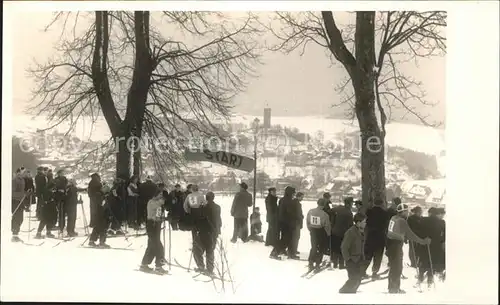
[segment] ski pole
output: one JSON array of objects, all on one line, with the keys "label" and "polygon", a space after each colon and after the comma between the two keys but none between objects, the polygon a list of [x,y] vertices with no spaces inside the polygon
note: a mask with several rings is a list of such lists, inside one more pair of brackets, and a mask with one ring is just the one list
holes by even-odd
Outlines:
[{"label": "ski pole", "polygon": [[18,210],[22,204],[25,198],[26,198],[26,194],[25,194],[20,201],[18,205],[14,211],[11,216],[14,216],[15,214]]},{"label": "ski pole", "polygon": [[30,238],[31,226],[31,210],[32,198],[30,195],[30,201],[29,205],[30,204],[29,208],[28,225],[28,242]]},{"label": "ski pole", "polygon": [[81,199],[81,195],[79,201],[81,205],[83,219],[84,227],[84,231],[86,235],[89,235],[88,223],[87,221],[84,207],[83,202]]},{"label": "ski pole", "polygon": [[168,253],[169,259],[168,261],[169,265],[169,272],[171,269],[171,226],[170,221],[168,222],[169,226],[169,246],[168,250],[169,254]]},{"label": "ski pole", "polygon": [[427,252],[428,252],[430,268],[431,276],[433,279],[433,284],[435,288],[434,273],[432,259],[430,248],[430,246],[428,243],[427,248]]}]

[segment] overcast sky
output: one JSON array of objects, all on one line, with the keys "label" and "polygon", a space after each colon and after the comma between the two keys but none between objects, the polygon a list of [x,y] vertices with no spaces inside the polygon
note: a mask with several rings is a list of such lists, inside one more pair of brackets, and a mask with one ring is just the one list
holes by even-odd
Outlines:
[{"label": "overcast sky", "polygon": [[[247,92],[237,97],[235,101],[235,111],[250,115],[262,115],[264,106],[271,107],[274,116],[328,115],[341,116],[345,110],[330,107],[334,103],[339,101],[341,97],[335,93],[334,88],[342,79],[345,74],[341,67],[330,67],[330,61],[323,49],[311,44],[305,55],[301,57],[298,53],[286,55],[279,53],[267,53],[262,57],[265,64],[258,69],[259,77],[251,80]],[[57,36],[54,32],[44,34],[41,30],[51,18],[51,14],[46,12],[27,12],[18,18],[14,18],[13,70],[14,95],[13,108],[14,114],[21,114],[26,107],[32,85],[25,72],[34,58],[42,62],[53,53],[52,46]],[[445,121],[445,58],[433,58],[420,61],[419,67],[412,65],[405,65],[404,72],[423,82],[429,100],[433,102],[440,102],[436,107],[419,109],[423,113],[431,115],[433,121]],[[393,115],[393,119],[398,120],[403,116],[404,112],[400,111]],[[418,122],[410,116],[406,116],[405,122]]]}]

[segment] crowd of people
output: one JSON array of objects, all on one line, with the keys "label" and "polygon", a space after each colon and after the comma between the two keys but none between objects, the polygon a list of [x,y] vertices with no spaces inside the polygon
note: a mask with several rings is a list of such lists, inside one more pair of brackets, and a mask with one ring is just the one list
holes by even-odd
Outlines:
[{"label": "crowd of people", "polygon": [[[278,200],[276,188],[270,187],[265,201],[267,229],[265,240],[261,237],[262,225],[259,208],[255,206],[249,216],[249,208],[255,203],[246,183],[241,182],[239,191],[235,194],[230,211],[234,220],[232,242],[256,240],[272,247],[270,258],[280,260],[284,254],[290,259],[300,259],[298,246],[304,221],[310,234],[311,247],[308,259],[310,271],[318,271],[323,264],[324,254],[329,257],[328,265],[332,268],[347,269],[348,280],[340,290],[341,293],[355,293],[364,278],[369,278],[366,272],[372,262],[371,279],[378,280],[384,250],[389,262],[388,289],[390,293],[405,293],[400,288],[403,266],[403,244],[409,242],[411,266],[418,269],[418,285],[427,278],[428,285],[432,285],[436,272],[444,277],[445,265],[445,234],[444,209],[430,208],[427,217],[422,217],[422,209],[417,207],[409,211],[408,205],[401,203],[400,197],[394,198],[389,208],[385,208],[385,202],[381,200],[375,201],[369,209],[363,209],[363,203],[350,197],[344,198],[344,205],[334,205],[328,192],[317,201],[317,206],[304,216],[301,203],[305,195],[289,185],[284,190],[284,196]],[[34,180],[29,171],[23,168],[17,169],[12,185],[12,241],[21,241],[18,235],[24,218],[23,214],[36,201],[36,215],[40,221],[35,238],[43,238],[42,232],[45,227],[47,237],[55,237],[51,231],[57,229],[61,239],[65,228],[69,237],[76,237],[75,225],[79,192],[86,190],[90,201],[90,226],[93,230],[89,237],[89,246],[107,248],[106,240],[107,234],[126,234],[129,229],[138,230],[145,227],[148,238],[148,245],[140,269],[144,271],[166,272],[162,267],[166,263],[164,246],[160,239],[162,225],[166,219],[172,230],[191,231],[193,245],[192,254],[198,271],[213,274],[214,266],[214,252],[222,224],[220,207],[215,202],[214,192],[202,194],[196,185],[188,185],[184,191],[178,183],[170,193],[164,183],[154,183],[149,175],[143,183],[134,175],[129,180],[117,179],[109,187],[97,173],[91,175],[91,180],[86,189],[79,189],[73,179],[67,179],[63,170],[59,170],[54,178],[51,169],[39,167]],[[148,267],[155,258],[155,269]],[[206,254],[206,263],[202,258]]]}]

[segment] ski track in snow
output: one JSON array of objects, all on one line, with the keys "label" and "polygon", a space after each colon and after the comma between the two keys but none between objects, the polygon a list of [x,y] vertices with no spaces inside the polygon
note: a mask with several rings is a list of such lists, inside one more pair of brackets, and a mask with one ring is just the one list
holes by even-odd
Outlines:
[{"label": "ski track in snow", "polygon": [[[436,281],[436,288],[419,294],[413,286],[416,282],[414,269],[405,267],[403,274],[409,278],[402,281],[402,289],[407,291],[407,295],[394,295],[384,294],[387,290],[387,279],[360,286],[358,295],[343,295],[336,293],[347,279],[347,272],[343,270],[326,270],[309,279],[300,278],[306,270],[307,262],[291,260],[277,261],[268,258],[271,248],[257,242],[243,243],[239,241],[235,244],[230,243],[233,221],[229,211],[233,197],[221,197],[215,199],[222,209],[223,239],[236,292],[231,291],[231,283],[225,283],[226,292],[215,291],[213,282],[194,281],[192,277],[195,273],[172,266],[171,276],[161,277],[135,271],[140,263],[146,247],[147,236],[135,238],[130,230],[131,251],[98,249],[81,249],[80,245],[86,237],[82,236],[53,248],[58,240],[45,238],[45,243],[38,248],[10,242],[10,230],[2,230],[2,281],[1,289],[2,301],[34,301],[127,302],[257,302],[294,303],[350,303],[354,302],[413,303],[431,303],[448,302],[445,283]],[[172,258],[187,267],[190,258],[191,232],[172,231]],[[310,245],[308,232],[304,225],[299,245],[300,257],[307,257]],[[109,238],[106,242],[113,247],[126,247],[128,244],[123,237]],[[267,230],[264,199],[257,199],[257,206],[261,207],[264,235]],[[83,219],[78,206],[77,231],[83,236]],[[315,202],[303,202],[304,213],[315,206]],[[21,230],[27,231],[29,219],[26,214]],[[83,195],[86,213],[90,212],[87,195]],[[28,233],[19,233],[22,239],[28,242]],[[384,255],[381,271],[386,269],[387,261]],[[220,253],[215,252],[216,264],[220,261]],[[29,242],[36,243],[33,230]],[[31,221],[31,228],[38,226],[38,221]],[[405,247],[405,261],[409,257]],[[221,284],[215,280],[216,286],[220,288]],[[168,229],[165,240],[168,245]],[[195,266],[193,259],[191,267]]]}]

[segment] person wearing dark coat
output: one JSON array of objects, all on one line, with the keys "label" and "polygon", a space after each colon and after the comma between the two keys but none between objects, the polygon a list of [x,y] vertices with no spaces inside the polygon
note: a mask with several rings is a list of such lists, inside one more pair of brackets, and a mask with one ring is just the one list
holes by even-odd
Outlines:
[{"label": "person wearing dark coat", "polygon": [[293,230],[292,231],[292,227],[296,226],[296,218],[292,214],[294,202],[293,201],[295,193],[295,188],[288,186],[285,189],[283,198],[279,199],[278,210],[278,217],[279,227],[281,234],[280,240],[270,253],[270,258],[277,259],[279,254],[287,253],[290,257],[291,255],[289,247],[291,243]]},{"label": "person wearing dark coat", "polygon": [[170,207],[168,211],[169,212],[167,218],[171,226],[172,230],[177,231],[179,228],[179,221],[181,217],[184,213],[183,205],[185,197],[180,185],[176,184],[174,189],[169,195],[169,200],[168,200]]},{"label": "person wearing dark coat", "polygon": [[240,185],[240,190],[234,197],[231,209],[231,215],[234,219],[234,223],[233,234],[231,241],[232,243],[236,243],[238,236],[243,242],[247,242],[249,233],[248,224],[248,219],[249,215],[248,208],[252,206],[253,203],[252,196],[247,190],[248,186],[244,181]]},{"label": "person wearing dark coat", "polygon": [[372,278],[375,279],[379,278],[378,271],[379,273],[384,252],[387,229],[389,219],[389,215],[383,206],[384,202],[381,200],[376,200],[373,207],[369,208],[366,213],[365,242],[364,253],[366,261],[368,267],[373,258],[372,273]]},{"label": "person wearing dark coat", "polygon": [[121,196],[121,189],[120,185],[122,182],[120,178],[117,178],[113,183],[110,192],[108,196],[109,207],[109,211],[111,215],[111,224],[110,229],[107,234],[123,235],[124,233],[121,229],[124,218],[122,205],[123,199]]},{"label": "person wearing dark coat", "polygon": [[[422,209],[419,205],[414,208],[410,210],[412,214],[408,217],[407,221],[410,229],[420,237],[422,234],[418,233],[421,231]],[[410,266],[413,268],[417,268],[418,264],[417,259],[418,257],[416,253],[418,254],[420,245],[413,243],[415,242],[409,241],[409,250]]]},{"label": "person wearing dark coat", "polygon": [[138,184],[138,179],[136,176],[132,176],[128,185],[127,186],[127,216],[128,226],[136,230],[140,229],[139,228],[138,223],[138,202],[139,192],[137,182]]},{"label": "person wearing dark coat", "polygon": [[[109,226],[110,212],[109,214],[110,209],[108,197],[111,193],[111,188],[105,183],[101,184],[99,180],[99,189],[98,191],[96,185],[94,190],[96,198],[102,201],[96,201],[95,212],[94,217],[95,217],[93,229],[89,238],[89,247],[109,248],[109,245],[106,244],[107,232]],[[99,246],[95,243],[99,238]]]},{"label": "person wearing dark coat", "polygon": [[273,187],[268,189],[268,194],[265,200],[266,208],[266,221],[268,224],[268,229],[266,234],[266,238],[265,245],[268,246],[275,246],[279,239],[278,218],[278,198],[276,195],[276,188]]},{"label": "person wearing dark coat", "polygon": [[363,250],[365,239],[364,231],[366,224],[366,216],[363,214],[358,212],[353,218],[354,225],[351,226],[346,232],[343,238],[341,245],[342,256],[345,260],[348,275],[348,279],[344,285],[340,288],[339,293],[356,293],[362,279],[365,265],[366,264]]},{"label": "person wearing dark coat", "polygon": [[[197,214],[193,219],[195,240],[196,247],[193,248],[193,257],[197,265],[199,271],[205,272],[208,274],[214,274],[214,265],[215,257],[214,252],[217,245],[217,239],[221,231],[222,224],[221,215],[221,207],[214,202],[215,197],[213,192],[208,192],[206,195],[206,204],[200,206],[199,208],[201,213]],[[206,253],[206,265],[203,261],[203,254]]]},{"label": "person wearing dark coat", "polygon": [[26,211],[29,211],[30,206],[35,202],[34,197],[35,199],[35,189],[34,180],[29,170],[26,170],[24,177],[25,181],[25,191],[27,195],[25,199],[25,203]]},{"label": "person wearing dark coat", "polygon": [[[421,238],[429,237],[431,240],[430,245],[417,248],[418,264],[418,285],[422,284],[427,274],[427,279],[428,285],[432,285],[434,281],[434,273],[441,274],[442,279],[445,268],[445,242],[446,238],[445,227],[445,222],[443,219],[445,213],[444,209],[436,208],[431,208],[428,213],[430,216],[421,218],[419,233]],[[429,253],[430,251],[431,258],[429,258]]]},{"label": "person wearing dark coat", "polygon": [[352,226],[353,222],[352,206],[353,202],[353,197],[348,197],[344,199],[344,206],[337,206],[332,209],[333,215],[332,227],[331,242],[331,247],[332,251],[331,256],[331,262],[334,268],[344,269],[345,267],[343,257],[342,259],[341,245],[344,235],[348,229]]},{"label": "person wearing dark coat", "polygon": [[61,237],[63,233],[64,211],[64,204],[66,196],[66,193],[68,185],[68,180],[65,176],[64,170],[57,170],[57,176],[54,180],[55,187],[54,190],[54,198],[58,212],[58,216],[57,220],[58,224],[59,234]]},{"label": "person wearing dark coat", "polygon": [[47,178],[47,183],[43,193],[40,195],[44,198],[40,207],[40,220],[35,239],[36,238],[39,239],[43,238],[41,234],[44,228],[46,229],[46,237],[55,238],[55,237],[51,232],[57,220],[57,207],[56,203],[54,199],[54,191],[55,185],[54,180],[48,180]]},{"label": "person wearing dark coat", "polygon": [[[180,230],[183,231],[189,231],[193,232],[192,230],[192,225],[193,227],[191,215],[187,214],[183,208],[181,214],[180,212],[180,216],[178,224]],[[192,192],[192,184],[188,184],[182,198],[183,199],[182,204],[183,206],[185,201],[185,200]],[[194,238],[194,236],[192,232],[192,238]]]},{"label": "person wearing dark coat", "polygon": [[35,194],[37,198],[36,213],[36,215],[39,221],[41,220],[41,207],[44,203],[44,199],[43,195],[46,191],[47,183],[47,178],[44,172],[44,171],[43,167],[38,167],[37,169],[37,173],[35,177]]},{"label": "person wearing dark coat", "polygon": [[101,181],[99,174],[95,173],[91,175],[91,180],[88,185],[88,193],[90,204],[90,220],[89,227],[94,228],[96,223],[97,219],[96,215],[98,210],[98,207],[102,205],[102,201],[104,200],[102,191],[101,190],[102,186]]},{"label": "person wearing dark coat", "polygon": [[304,193],[298,192],[295,197],[293,201],[293,209],[292,216],[295,221],[295,224],[292,224],[292,237],[291,242],[289,248],[290,257],[294,259],[299,259],[298,244],[299,244],[300,236],[301,229],[303,228],[303,220],[304,218],[301,201],[302,201],[304,197]]},{"label": "person wearing dark coat", "polygon": [[78,235],[75,230],[75,226],[77,215],[78,193],[79,189],[77,188],[76,183],[74,179],[70,179],[68,182],[68,186],[65,200],[63,209],[65,217],[63,219],[61,230],[63,230],[65,226],[64,220],[67,216],[67,225],[66,229],[69,237],[74,237]]},{"label": "person wearing dark coat", "polygon": [[25,203],[24,199],[26,195],[25,190],[24,168],[17,168],[15,176],[12,181],[12,196],[11,209],[12,216],[11,220],[12,242],[22,242],[18,235],[20,231],[20,228],[23,222],[24,216],[24,208],[23,204]]}]

